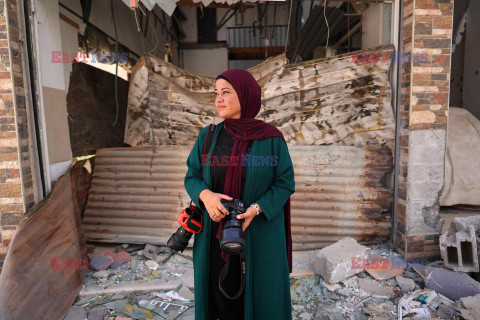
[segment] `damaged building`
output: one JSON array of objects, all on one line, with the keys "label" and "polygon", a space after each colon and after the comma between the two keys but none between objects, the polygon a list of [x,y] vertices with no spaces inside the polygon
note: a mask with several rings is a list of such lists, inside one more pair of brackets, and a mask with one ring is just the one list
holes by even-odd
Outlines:
[{"label": "damaged building", "polygon": [[[189,253],[172,255],[164,246],[178,226],[177,214],[191,202],[183,185],[188,154],[201,128],[221,121],[214,107],[215,76],[230,68],[248,69],[262,87],[262,108],[257,118],[274,125],[284,134],[294,165],[296,190],[291,199],[292,237],[296,260],[291,285],[294,319],[355,319],[406,318],[421,314],[433,318],[480,319],[478,285],[480,232],[480,169],[479,40],[480,3],[475,0],[274,0],[270,1],[204,0],[0,0],[1,16],[0,89],[1,162],[0,202],[0,312],[5,319],[62,319],[74,309],[83,320],[98,307],[97,319],[193,319],[193,267]],[[436,280],[448,277],[470,289],[459,292]],[[372,259],[388,259],[388,272],[371,266]],[[332,260],[328,253],[340,250],[346,253]],[[333,303],[345,303],[341,314]],[[20,300],[38,312],[18,304]]]}]

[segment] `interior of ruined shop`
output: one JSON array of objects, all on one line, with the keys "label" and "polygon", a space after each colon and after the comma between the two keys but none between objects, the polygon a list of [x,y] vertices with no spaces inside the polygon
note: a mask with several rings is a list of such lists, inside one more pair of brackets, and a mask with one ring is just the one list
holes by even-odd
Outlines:
[{"label": "interior of ruined shop", "polygon": [[[263,106],[258,118],[277,126],[284,134],[295,164],[297,189],[292,205],[297,214],[292,217],[293,248],[299,252],[322,248],[348,236],[364,243],[383,243],[391,237],[397,69],[398,7],[394,1],[319,1],[315,0],[257,1],[195,1],[63,0],[57,1],[36,0],[24,2],[27,12],[36,12],[26,21],[27,35],[34,41],[28,54],[37,71],[32,73],[33,104],[39,106],[34,128],[37,138],[36,178],[38,193],[60,202],[59,187],[67,171],[75,186],[81,224],[71,222],[87,246],[79,249],[82,256],[97,254],[106,249],[131,254],[128,270],[108,275],[88,274],[79,293],[71,310],[105,303],[112,310],[125,314],[132,297],[114,298],[122,291],[154,290],[165,291],[183,286],[180,296],[191,296],[191,253],[172,257],[154,247],[150,253],[144,244],[163,245],[178,226],[177,215],[190,201],[183,185],[188,153],[201,127],[222,121],[215,112],[213,92],[216,75],[230,68],[248,69],[255,77],[263,90]],[[186,303],[178,311],[187,319],[193,305]],[[79,290],[78,283],[71,280],[72,292]],[[311,181],[322,181],[322,186],[312,188]],[[295,271],[297,276],[306,275],[301,267]],[[140,305],[126,313],[133,317]],[[71,305],[59,307],[59,315]],[[170,301],[178,297],[160,296]],[[73,161],[87,170],[72,166]],[[78,276],[73,269],[69,276]],[[34,210],[47,210],[38,206]]]},{"label": "interior of ruined shop", "polygon": [[[295,167],[296,192],[292,198],[292,237],[296,260],[291,280],[295,319],[308,319],[309,315],[319,315],[318,296],[323,294],[329,302],[351,298],[344,292],[359,287],[347,279],[336,293],[329,286],[319,287],[319,278],[311,269],[311,250],[317,250],[351,237],[360,243],[377,245],[375,253],[384,252],[392,234],[394,167],[398,117],[398,62],[423,58],[399,53],[399,4],[393,0],[343,1],[301,0],[241,1],[181,0],[177,1],[129,0],[24,0],[25,12],[35,12],[25,22],[29,62],[32,67],[30,82],[34,120],[31,129],[35,137],[35,179],[39,202],[25,217],[32,223],[23,225],[18,239],[29,239],[28,233],[51,240],[37,244],[43,264],[29,260],[35,268],[29,271],[32,275],[44,272],[58,291],[65,294],[65,301],[52,299],[44,304],[20,290],[18,296],[25,296],[52,319],[75,314],[80,319],[96,315],[98,319],[118,319],[122,315],[137,319],[194,319],[192,242],[183,254],[171,254],[164,245],[178,227],[177,214],[191,202],[183,185],[188,154],[201,128],[221,121],[215,111],[213,90],[216,76],[229,68],[249,69],[262,87],[262,109],[257,118],[275,125],[284,134]],[[469,113],[459,114],[459,121],[478,121],[479,111],[474,102],[480,90],[475,90],[478,60],[475,56],[475,38],[465,25],[465,14],[471,10],[478,13],[478,6],[470,1],[454,13],[455,50],[453,54],[450,105]],[[453,211],[480,205],[455,196],[459,191],[452,186],[442,208],[447,216]],[[359,295],[348,302],[348,314],[364,314],[357,305],[370,297]],[[53,253],[82,258],[73,267],[63,260],[49,260]],[[467,147],[454,142],[452,154],[463,154]],[[457,159],[451,166],[452,177],[463,168]],[[21,267],[18,262],[2,273],[15,275],[14,268]],[[28,319],[28,308],[21,308],[17,315]],[[55,227],[55,237],[50,238],[49,227]],[[18,240],[11,250],[22,250]],[[322,316],[335,313],[326,307]]]},{"label": "interior of ruined shop", "polygon": [[[24,0],[25,12],[34,12],[25,22],[31,89],[32,123],[35,177],[38,202],[24,217],[25,223],[11,245],[15,253],[22,254],[21,240],[38,249],[40,262],[27,256],[30,278],[43,271],[57,293],[65,294],[64,302],[54,298],[43,304],[20,288],[16,296],[27,296],[25,304],[39,306],[50,318],[91,319],[194,319],[192,244],[182,253],[172,254],[165,244],[178,227],[177,214],[191,202],[184,186],[186,159],[201,128],[222,122],[214,106],[215,77],[227,69],[238,68],[250,71],[262,88],[262,108],[257,117],[278,127],[285,137],[295,170],[296,193],[292,196],[292,238],[295,262],[291,278],[293,319],[367,319],[366,315],[391,316],[417,306],[417,313],[429,311],[400,298],[402,294],[434,300],[421,290],[431,266],[413,270],[394,269],[389,275],[356,270],[341,280],[325,277],[313,269],[312,252],[347,241],[365,261],[369,244],[371,258],[404,259],[391,249],[395,202],[395,157],[399,155],[400,134],[400,62],[431,60],[423,54],[407,54],[398,51],[401,32],[398,0],[273,0],[269,1],[205,0]],[[450,83],[449,110],[434,110],[448,116],[445,162],[437,165],[445,170],[444,186],[433,203],[418,196],[410,208],[419,209],[423,221],[429,226],[429,209],[437,226],[441,214],[445,233],[454,217],[471,216],[480,212],[479,183],[480,130],[478,37],[480,2],[454,0],[453,28],[440,32],[452,32],[451,78],[431,78],[422,90],[438,90],[440,82]],[[415,165],[414,151],[432,146],[416,144],[413,134],[410,141],[410,176],[421,182],[443,179],[433,166]],[[458,251],[447,249],[446,266],[452,268],[478,269],[478,261],[465,240]],[[12,276],[0,284],[15,285],[21,263],[17,261],[1,272]],[[452,300],[436,297],[445,307],[442,312],[460,315]],[[430,110],[443,102],[424,99],[413,104]],[[72,257],[77,262],[50,259],[52,254]],[[367,291],[379,283],[385,294]],[[21,308],[16,315],[27,319],[28,308]],[[49,241],[34,243],[31,233]],[[431,29],[423,32],[436,36]]]}]

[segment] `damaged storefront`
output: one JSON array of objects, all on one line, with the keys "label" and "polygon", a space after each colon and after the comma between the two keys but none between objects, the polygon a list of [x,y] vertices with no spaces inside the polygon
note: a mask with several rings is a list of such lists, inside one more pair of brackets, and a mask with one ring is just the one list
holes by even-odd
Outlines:
[{"label": "damaged storefront", "polygon": [[2,179],[0,189],[0,313],[4,319],[194,319],[195,309],[191,242],[183,253],[174,253],[166,243],[179,226],[176,215],[191,202],[184,186],[186,159],[201,128],[221,121],[214,107],[215,76],[230,68],[248,69],[262,87],[262,108],[257,118],[276,126],[285,136],[295,171],[295,191],[291,199],[291,219],[294,263],[290,281],[293,319],[480,319],[480,295],[478,246],[480,198],[476,157],[480,146],[478,113],[476,105],[478,62],[475,57],[477,5],[475,1],[444,0],[382,1],[241,1],[59,0],[0,0],[3,9],[1,103]]}]

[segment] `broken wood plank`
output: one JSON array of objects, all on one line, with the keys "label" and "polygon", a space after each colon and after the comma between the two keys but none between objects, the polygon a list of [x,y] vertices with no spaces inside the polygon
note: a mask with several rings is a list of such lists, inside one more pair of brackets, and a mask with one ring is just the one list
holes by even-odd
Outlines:
[{"label": "broken wood plank", "polygon": [[10,244],[3,269],[0,275],[0,313],[2,319],[22,319],[41,320],[63,319],[81,289],[83,281],[82,269],[87,268],[88,260],[82,260],[82,255],[86,250],[85,240],[82,229],[79,206],[86,199],[77,198],[77,194],[81,195],[88,188],[89,174],[80,164],[74,164],[67,173],[59,178],[51,194],[40,204],[28,211],[18,228]]}]

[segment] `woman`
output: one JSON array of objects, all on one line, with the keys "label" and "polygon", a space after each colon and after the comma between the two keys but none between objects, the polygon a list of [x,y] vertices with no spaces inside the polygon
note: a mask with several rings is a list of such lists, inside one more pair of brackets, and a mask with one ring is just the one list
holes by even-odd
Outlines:
[{"label": "woman", "polygon": [[[226,120],[217,125],[211,149],[206,151],[211,157],[202,156],[208,126],[202,129],[187,160],[188,171],[185,178],[185,187],[190,197],[204,211],[203,229],[199,234],[195,234],[193,250],[195,296],[195,320],[220,319],[274,320],[291,319],[291,307],[289,277],[291,270],[290,197],[295,191],[294,172],[287,146],[280,131],[273,126],[253,118],[258,114],[261,104],[261,88],[249,72],[239,69],[231,69],[218,76],[215,85],[215,105],[220,116]],[[225,264],[219,245],[220,233],[223,227],[222,220],[228,212],[221,203],[221,199],[241,199],[247,209],[237,219],[244,219],[242,227],[244,231],[246,244],[246,283],[243,293],[238,299],[230,300],[219,291],[218,282],[220,271]],[[234,295],[240,287],[240,269],[238,256],[233,255],[231,259],[226,278],[221,284],[229,295]],[[204,174],[202,179],[202,159],[204,163]]]}]

